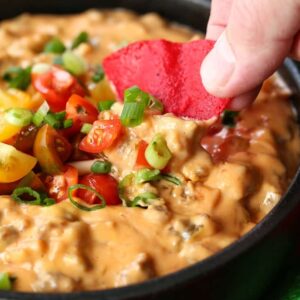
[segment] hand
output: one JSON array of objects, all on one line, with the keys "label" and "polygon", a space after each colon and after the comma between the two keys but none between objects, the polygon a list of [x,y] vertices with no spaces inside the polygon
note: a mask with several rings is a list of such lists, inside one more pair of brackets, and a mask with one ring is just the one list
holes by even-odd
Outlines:
[{"label": "hand", "polygon": [[287,56],[300,60],[300,0],[212,0],[212,7],[206,35],[207,39],[217,40],[215,47],[207,56],[201,65],[201,75],[204,86],[211,94],[220,97],[232,97],[231,109],[239,110],[250,104],[256,97],[263,81],[269,77],[282,63]]}]

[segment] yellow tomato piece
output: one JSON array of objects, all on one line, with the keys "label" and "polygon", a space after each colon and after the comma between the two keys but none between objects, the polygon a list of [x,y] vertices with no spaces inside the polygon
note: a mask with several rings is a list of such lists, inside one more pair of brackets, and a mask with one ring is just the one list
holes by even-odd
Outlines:
[{"label": "yellow tomato piece", "polygon": [[33,102],[30,95],[27,93],[20,90],[14,89],[9,89],[6,91],[0,89],[0,111],[3,111],[10,108],[25,108],[29,109],[33,108]]},{"label": "yellow tomato piece", "polygon": [[26,175],[33,169],[37,162],[37,159],[34,157],[24,153],[18,150],[13,146],[2,143],[0,143],[0,183],[8,183],[16,181],[22,178]]},{"label": "yellow tomato piece", "polygon": [[0,113],[0,142],[6,141],[7,140],[17,134],[22,128],[23,127],[16,126],[9,123],[8,123],[4,117],[4,113]]},{"label": "yellow tomato piece", "polygon": [[116,96],[111,87],[107,79],[103,79],[98,83],[92,83],[89,87],[90,94],[93,101],[95,103],[99,102],[99,101],[116,99]]}]

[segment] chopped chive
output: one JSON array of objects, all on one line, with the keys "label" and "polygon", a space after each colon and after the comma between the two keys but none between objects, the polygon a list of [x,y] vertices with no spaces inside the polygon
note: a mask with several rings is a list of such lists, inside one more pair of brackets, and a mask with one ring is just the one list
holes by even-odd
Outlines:
[{"label": "chopped chive", "polygon": [[94,75],[93,73],[92,80],[93,82],[97,83],[104,79],[105,76],[104,71],[101,65],[97,65],[95,68]]},{"label": "chopped chive", "polygon": [[91,171],[94,173],[99,174],[107,174],[111,172],[112,164],[108,161],[95,161],[91,167]]},{"label": "chopped chive", "polygon": [[4,116],[7,122],[13,125],[19,126],[21,127],[29,125],[31,122],[33,115],[31,111],[27,109],[21,108],[12,108],[7,110],[6,111],[4,115]]},{"label": "chopped chive", "polygon": [[[68,190],[68,195],[70,202],[77,208],[86,211],[92,211],[102,209],[105,207],[106,207],[106,202],[104,198],[94,189],[88,186],[81,184],[75,184],[77,185],[72,185]],[[101,200],[101,204],[100,205],[88,206],[83,205],[74,200],[73,195],[72,196],[73,192],[74,191],[79,189],[83,189],[92,192]]]},{"label": "chopped chive", "polygon": [[105,111],[110,110],[115,101],[113,100],[106,100],[98,102],[97,106],[99,111]]},{"label": "chopped chive", "polygon": [[44,52],[47,53],[52,53],[59,54],[63,53],[66,49],[66,48],[62,41],[59,39],[55,37],[47,43],[44,48]]},{"label": "chopped chive", "polygon": [[54,113],[53,115],[55,119],[59,121],[63,121],[64,120],[66,115],[66,111],[62,111],[60,112]]},{"label": "chopped chive", "polygon": [[126,102],[128,103],[124,103],[124,106],[121,114],[120,119],[123,125],[127,127],[134,127],[140,125],[143,121],[144,114],[145,108],[144,104],[139,102]]},{"label": "chopped chive", "polygon": [[88,134],[92,128],[93,126],[93,125],[88,123],[84,123],[81,129],[81,133]]},{"label": "chopped chive", "polygon": [[221,116],[222,120],[222,124],[224,125],[232,128],[235,127],[236,123],[236,119],[239,113],[238,111],[224,110]]},{"label": "chopped chive", "polygon": [[34,125],[38,127],[43,123],[44,119],[48,112],[49,112],[50,108],[47,102],[45,100],[43,103],[36,112],[33,116],[32,121]]},{"label": "chopped chive", "polygon": [[61,127],[61,122],[55,118],[54,114],[50,113],[48,113],[45,117],[44,119],[45,123],[49,124],[52,127],[56,129],[60,129]]},{"label": "chopped chive", "polygon": [[170,174],[161,174],[161,179],[168,181],[176,185],[181,185],[182,183],[178,178]]},{"label": "chopped chive", "polygon": [[68,120],[64,120],[63,123],[63,128],[66,129],[72,127],[73,123],[73,120],[71,119],[66,119]]},{"label": "chopped chive", "polygon": [[87,32],[83,31],[84,32],[79,33],[75,39],[74,39],[72,44],[71,49],[73,49],[77,48],[80,44],[85,43],[87,43],[89,40],[89,36]]},{"label": "chopped chive", "polygon": [[[11,196],[13,200],[14,200],[19,203],[31,205],[45,206],[49,206],[55,204],[55,200],[51,198],[48,198],[46,194],[38,192],[29,187],[17,187],[13,192]],[[29,200],[25,197],[25,199],[21,197],[25,196],[26,196],[34,199],[30,200]]]},{"label": "chopped chive", "polygon": [[158,195],[155,194],[151,192],[145,192],[135,197],[130,204],[130,207],[135,207],[141,204],[139,203],[141,202],[146,205],[150,203],[151,201],[148,200],[153,200],[158,198]]},{"label": "chopped chive", "polygon": [[3,76],[3,79],[8,82],[10,88],[14,88],[22,90],[26,90],[30,84],[31,82],[31,67],[24,68],[24,69],[20,67],[11,67],[6,70],[6,71]]},{"label": "chopped chive", "polygon": [[138,86],[133,86],[133,87],[126,89],[124,93],[124,103],[130,102],[134,102],[143,103],[145,107],[146,108],[150,103],[150,95],[140,89]]},{"label": "chopped chive", "polygon": [[155,169],[153,170],[145,168],[138,170],[137,174],[136,172],[135,182],[138,184],[146,182],[155,181],[160,179],[160,171]]}]

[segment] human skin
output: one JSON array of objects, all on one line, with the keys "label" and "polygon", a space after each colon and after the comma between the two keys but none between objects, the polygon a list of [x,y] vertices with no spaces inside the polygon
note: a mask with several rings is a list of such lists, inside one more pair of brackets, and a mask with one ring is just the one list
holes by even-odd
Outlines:
[{"label": "human skin", "polygon": [[239,110],[250,104],[255,99],[263,81],[271,75],[282,63],[288,55],[300,61],[300,0],[212,0],[211,14],[208,24],[206,38],[216,40],[216,44],[214,48],[207,56],[203,62],[200,70],[203,83],[206,89],[215,96],[225,98],[234,98],[230,105],[231,109]]}]

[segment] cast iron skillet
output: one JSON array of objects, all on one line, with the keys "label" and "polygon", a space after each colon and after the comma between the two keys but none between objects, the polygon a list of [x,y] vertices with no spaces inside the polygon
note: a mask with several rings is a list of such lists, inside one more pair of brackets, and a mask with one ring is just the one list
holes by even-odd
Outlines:
[{"label": "cast iron skillet", "polygon": [[[300,176],[299,170],[282,200],[262,222],[246,235],[223,251],[203,261],[175,273],[143,283],[122,288],[101,291],[87,292],[77,292],[66,294],[51,294],[4,292],[0,292],[0,299],[36,300],[100,300],[165,299],[194,299],[213,300],[218,299],[227,300],[253,300],[259,298],[280,270],[280,265],[290,252],[297,238],[298,219],[299,215]],[[126,7],[140,12],[155,11],[168,18],[194,27],[204,32],[209,13],[209,2],[202,0],[111,0],[104,1],[98,0],[74,0],[70,1],[52,0],[47,1],[29,0],[9,0],[6,5],[2,3],[0,18],[12,17],[22,12],[45,13],[69,13],[78,12],[93,7]],[[280,72],[295,93],[294,102],[297,113],[300,105],[300,75],[295,64],[291,60],[287,60]]]}]

